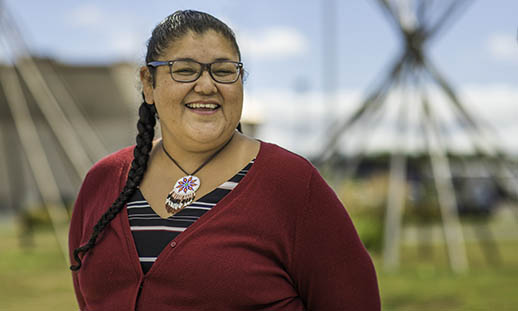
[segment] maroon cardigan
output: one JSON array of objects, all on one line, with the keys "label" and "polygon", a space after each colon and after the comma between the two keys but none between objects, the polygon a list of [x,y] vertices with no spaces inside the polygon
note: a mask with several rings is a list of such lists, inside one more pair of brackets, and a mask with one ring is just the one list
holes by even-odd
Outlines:
[{"label": "maroon cardigan", "polygon": [[[262,142],[260,151],[252,168],[234,190],[166,246],[146,276],[142,272],[130,228],[126,209],[120,212],[100,236],[95,247],[84,256],[82,269],[72,273],[78,304],[83,311],[126,310],[312,310],[380,310],[380,299],[374,267],[344,208],[333,191],[308,161],[275,145]],[[133,147],[128,147],[106,157],[93,166],[85,179],[75,204],[70,228],[69,243],[71,251],[87,242],[95,223],[117,197],[125,183],[132,158]]]}]

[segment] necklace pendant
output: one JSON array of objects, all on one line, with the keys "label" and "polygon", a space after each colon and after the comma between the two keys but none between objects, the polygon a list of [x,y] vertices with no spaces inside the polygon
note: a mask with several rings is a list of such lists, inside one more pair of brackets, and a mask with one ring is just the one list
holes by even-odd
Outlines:
[{"label": "necklace pendant", "polygon": [[175,184],[173,188],[166,198],[165,202],[165,206],[166,210],[170,213],[174,213],[180,210],[186,206],[193,202],[196,192],[200,186],[200,182],[199,178],[193,175],[189,175],[180,178]]}]

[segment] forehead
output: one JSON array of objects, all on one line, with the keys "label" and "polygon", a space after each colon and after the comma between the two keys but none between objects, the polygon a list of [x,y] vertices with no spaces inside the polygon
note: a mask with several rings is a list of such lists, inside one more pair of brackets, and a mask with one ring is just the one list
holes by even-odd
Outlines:
[{"label": "forehead", "polygon": [[190,31],[180,38],[172,42],[162,55],[165,59],[170,60],[182,58],[190,58],[202,62],[211,62],[217,59],[226,59],[238,61],[238,56],[236,51],[231,42],[225,37],[219,33],[213,30],[209,30],[200,34]]}]

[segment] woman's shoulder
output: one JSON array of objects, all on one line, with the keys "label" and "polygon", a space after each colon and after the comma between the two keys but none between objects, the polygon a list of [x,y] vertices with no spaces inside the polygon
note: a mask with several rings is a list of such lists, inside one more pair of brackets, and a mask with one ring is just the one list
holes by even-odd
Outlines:
[{"label": "woman's shoulder", "polygon": [[258,156],[262,156],[266,157],[270,160],[275,160],[283,162],[283,164],[291,164],[296,166],[299,168],[305,168],[309,169],[313,168],[313,166],[308,159],[296,153],[286,149],[274,143],[265,142],[261,141],[261,148]]},{"label": "woman's shoulder", "polygon": [[119,174],[123,173],[128,170],[130,166],[133,159],[133,152],[135,145],[129,146],[114,152],[102,158],[93,165],[86,176],[90,177],[90,178],[99,176],[106,177],[113,174]]},{"label": "woman's shoulder", "polygon": [[317,172],[317,170],[308,159],[273,143],[261,142],[261,148],[257,157],[256,164],[266,167],[271,174],[282,176],[290,176],[305,179],[309,178],[313,173]]},{"label": "woman's shoulder", "polygon": [[88,172],[82,183],[78,196],[75,203],[74,213],[84,213],[81,211],[87,211],[87,213],[94,213],[95,217],[90,219],[98,218],[105,210],[106,206],[115,200],[123,185],[133,158],[132,153],[134,146],[130,146],[117,151],[106,156],[96,162]]}]

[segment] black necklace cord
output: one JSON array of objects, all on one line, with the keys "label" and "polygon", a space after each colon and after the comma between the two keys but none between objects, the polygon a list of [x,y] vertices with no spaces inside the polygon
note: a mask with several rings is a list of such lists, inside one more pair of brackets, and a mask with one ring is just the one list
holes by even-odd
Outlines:
[{"label": "black necklace cord", "polygon": [[212,160],[230,143],[233,138],[235,134],[235,132],[234,132],[229,140],[219,149],[200,165],[194,172],[190,173],[186,172],[177,162],[168,152],[165,147],[162,141],[161,145],[163,150],[168,157],[181,171],[187,175],[193,175],[197,173],[199,171],[207,164]]}]

